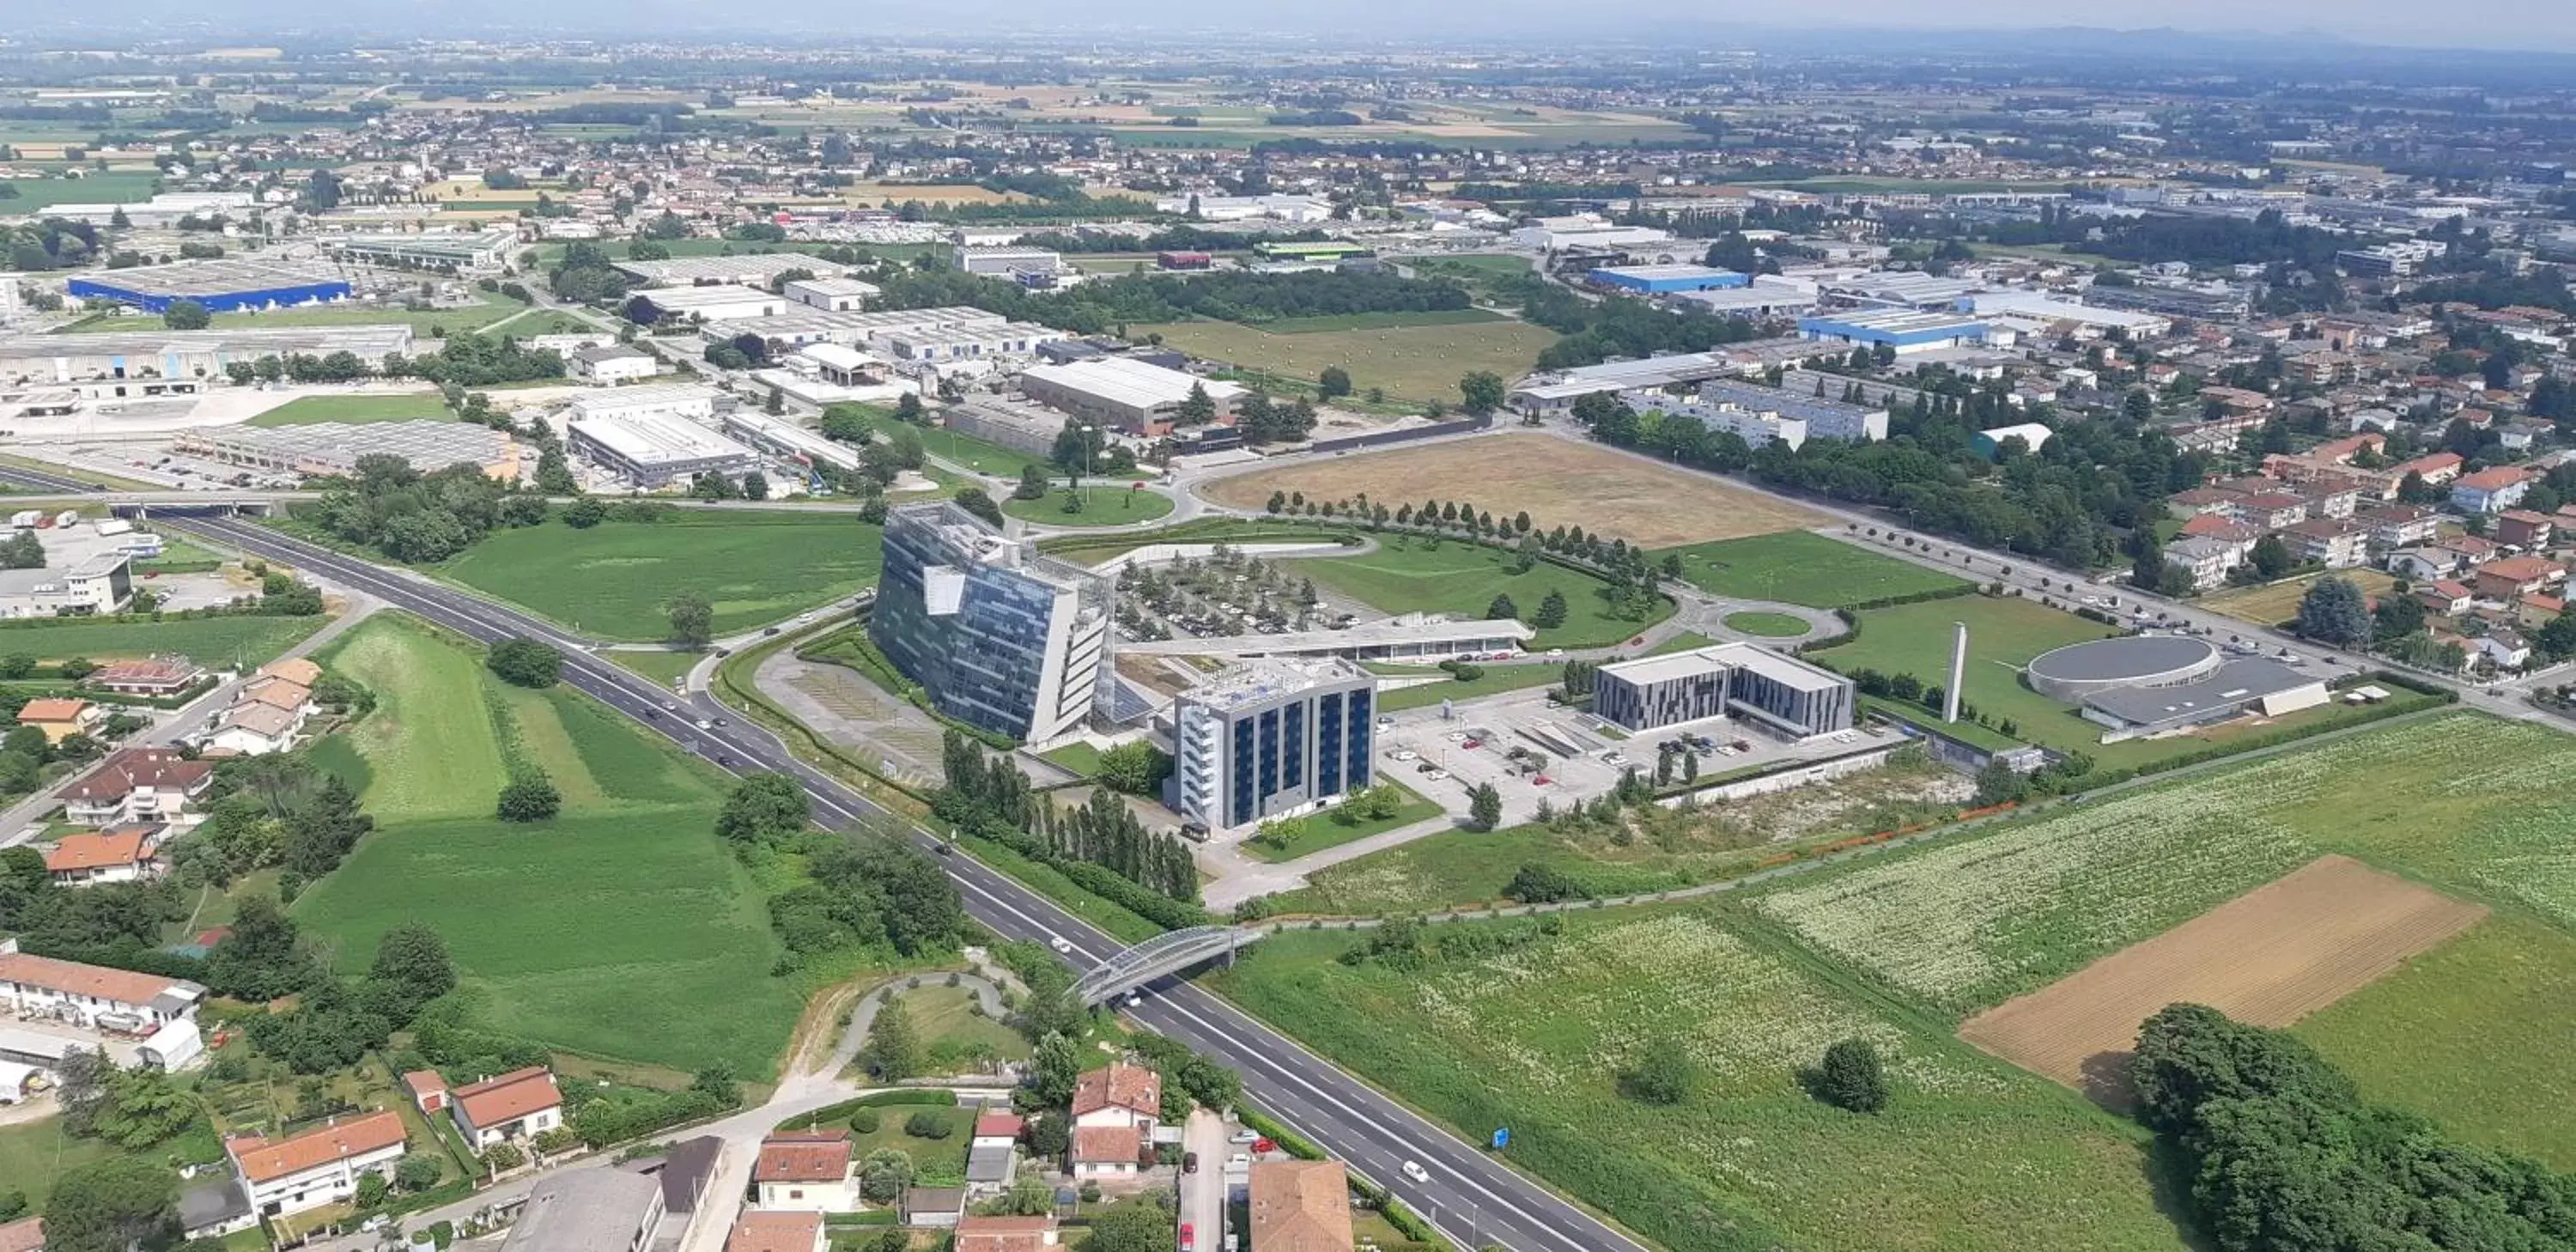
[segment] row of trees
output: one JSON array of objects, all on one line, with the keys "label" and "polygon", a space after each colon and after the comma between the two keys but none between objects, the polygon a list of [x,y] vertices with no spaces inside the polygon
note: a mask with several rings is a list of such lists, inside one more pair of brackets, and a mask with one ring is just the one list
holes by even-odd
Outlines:
[{"label": "row of trees", "polygon": [[[1191,906],[1198,898],[1197,870],[1187,845],[1170,833],[1147,831],[1129,808],[1104,788],[1079,808],[1059,808],[1044,798],[1005,756],[992,756],[972,740],[952,728],[943,741],[944,786],[933,796],[932,812],[941,819],[1052,864],[1098,868],[1163,900]],[[1168,909],[1156,909],[1167,916],[1182,916]]]},{"label": "row of trees", "polygon": [[1272,273],[1217,271],[1190,275],[1134,274],[1051,292],[1030,292],[1013,283],[949,269],[913,269],[879,274],[882,307],[901,309],[970,305],[1016,319],[1040,322],[1087,335],[1121,333],[1126,326],[1202,318],[1257,324],[1280,319],[1386,312],[1457,311],[1471,306],[1467,290],[1451,282],[1403,278],[1390,273],[1353,274],[1320,272]]}]

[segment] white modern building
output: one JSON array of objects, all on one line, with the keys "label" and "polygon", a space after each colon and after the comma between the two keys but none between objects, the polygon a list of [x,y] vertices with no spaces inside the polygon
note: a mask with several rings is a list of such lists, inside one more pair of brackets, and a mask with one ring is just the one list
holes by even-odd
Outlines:
[{"label": "white modern building", "polygon": [[1239,663],[1175,699],[1175,768],[1170,784],[1173,808],[1209,831],[1238,829],[1265,819],[1313,811],[1371,784],[1375,679],[1347,660],[1270,658]]},{"label": "white modern building", "polygon": [[651,353],[629,345],[610,344],[577,349],[566,358],[575,375],[587,381],[602,385],[615,385],[639,381],[655,376],[660,370],[659,360]]},{"label": "white modern building", "polygon": [[755,451],[693,420],[668,412],[641,410],[594,417],[575,417],[566,424],[567,441],[571,452],[644,488],[658,487],[702,473],[735,473],[755,467],[760,461]]},{"label": "white modern building", "polygon": [[783,285],[782,294],[797,305],[834,312],[861,311],[869,300],[881,293],[876,285],[861,280],[848,278],[792,279]]},{"label": "white modern building", "polygon": [[954,249],[953,260],[956,268],[966,273],[992,277],[1013,277],[1019,275],[1053,275],[1064,269],[1061,254],[1050,250],[1015,246],[979,247],[960,244]]},{"label": "white modern building", "polygon": [[[1593,213],[1567,216],[1539,218],[1513,231],[1511,237],[1516,245],[1551,252],[1577,247],[1632,249],[1676,246],[1674,238],[1669,232],[1657,228],[1618,226]],[[1660,263],[1662,257],[1649,258]]]},{"label": "white modern building", "polygon": [[495,275],[506,270],[521,241],[516,230],[505,225],[476,232],[428,231],[358,234],[323,237],[323,245],[336,258],[346,263],[396,269],[447,272],[462,276]]},{"label": "white modern building", "polygon": [[734,286],[766,289],[794,270],[818,277],[837,277],[846,272],[845,267],[803,253],[757,253],[729,256],[677,257],[659,260],[615,262],[615,267],[633,278],[650,295],[669,288],[699,286]]},{"label": "white modern building", "polygon": [[1157,212],[1176,214],[1195,212],[1200,220],[1210,222],[1270,220],[1294,224],[1312,224],[1330,220],[1332,213],[1331,203],[1314,197],[1282,194],[1240,196],[1186,195],[1160,197],[1156,202]]},{"label": "white modern building", "polygon": [[1229,421],[1248,389],[1233,382],[1209,379],[1122,356],[1103,356],[1029,368],[1019,378],[1021,394],[1080,419],[1135,435],[1155,437],[1172,433],[1174,412],[1201,388],[1213,403],[1217,420]]},{"label": "white modern building", "polygon": [[121,550],[93,554],[65,570],[0,570],[0,618],[16,618],[114,614],[132,599],[132,580],[128,555]]},{"label": "white modern building", "polygon": [[650,304],[662,319],[713,321],[773,317],[785,312],[789,304],[785,297],[754,287],[724,284],[655,288],[636,293],[638,297]]},{"label": "white modern building", "polygon": [[1738,642],[1606,665],[1597,673],[1594,706],[1596,715],[1636,733],[1717,717],[1739,717],[1794,740],[1846,730],[1852,725],[1857,696],[1853,681],[1828,670],[1755,645]]}]

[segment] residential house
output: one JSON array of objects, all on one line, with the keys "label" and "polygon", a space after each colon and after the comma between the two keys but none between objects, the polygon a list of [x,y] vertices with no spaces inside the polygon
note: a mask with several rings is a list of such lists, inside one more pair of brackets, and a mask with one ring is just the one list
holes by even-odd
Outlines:
[{"label": "residential house", "polygon": [[449,1109],[451,1094],[443,1076],[436,1071],[425,1069],[403,1073],[402,1081],[418,1110],[425,1115],[433,1115]]},{"label": "residential house", "polygon": [[727,1238],[724,1252],[825,1252],[827,1244],[822,1212],[791,1212],[748,1210],[741,1214]]},{"label": "residential house", "polygon": [[254,677],[270,677],[281,678],[309,689],[319,682],[322,671],[318,663],[304,658],[286,658],[260,666],[254,672]]},{"label": "residential house", "polygon": [[2348,568],[2362,565],[2367,557],[2367,530],[2357,525],[2325,518],[2317,518],[2282,528],[2280,536],[2295,558],[2302,562],[2320,563],[2329,568]]},{"label": "residential house", "polygon": [[175,657],[117,661],[106,664],[83,681],[86,686],[95,690],[155,699],[179,696],[205,679],[207,671],[187,659]]},{"label": "residential house", "polygon": [[2530,550],[2548,548],[2555,524],[2548,515],[2521,509],[2509,509],[2498,515],[2492,530],[2493,537],[2500,543]]},{"label": "residential house", "polygon": [[2478,597],[2510,603],[2530,594],[2540,593],[2565,581],[2568,572],[2563,566],[2543,558],[2528,556],[2514,556],[2489,561],[2475,572],[2473,587]]},{"label": "residential house", "polygon": [[297,682],[281,676],[261,674],[244,684],[236,703],[254,703],[303,716],[315,711],[311,685]]},{"label": "residential house", "polygon": [[655,1252],[673,1252],[687,1243],[700,1211],[731,1210],[733,1205],[718,1205],[708,1202],[724,1151],[724,1140],[704,1135],[675,1144],[658,1162],[639,1162],[661,1186],[663,1211],[660,1230],[655,1239]]},{"label": "residential house", "polygon": [[49,744],[59,744],[72,735],[92,735],[107,715],[102,707],[89,701],[75,698],[46,697],[28,700],[17,715],[18,724],[42,729]]},{"label": "residential house", "polygon": [[852,1169],[854,1146],[848,1129],[822,1131],[775,1131],[761,1142],[753,1174],[760,1208],[816,1212],[858,1212],[865,1207]]},{"label": "residential house", "polygon": [[1156,1071],[1119,1063],[1079,1075],[1071,1104],[1073,1172],[1077,1178],[1102,1179],[1132,1178],[1141,1174],[1152,1157],[1152,1133],[1161,1117],[1162,1079]]},{"label": "residential house", "polygon": [[2474,569],[2502,556],[2501,546],[2489,540],[2475,536],[2461,535],[2440,541],[2434,546],[2453,554],[2461,569]]},{"label": "residential house", "polygon": [[2284,492],[2271,492],[2250,496],[2239,502],[2234,511],[2238,521],[2262,531],[2275,531],[2307,520],[2309,507],[2306,499]]},{"label": "residential house", "polygon": [[966,1178],[969,1192],[979,1196],[999,1193],[1007,1189],[1015,1174],[1017,1141],[1024,1127],[1023,1119],[1007,1112],[989,1111],[978,1113],[970,1142]]},{"label": "residential house", "polygon": [[353,1199],[360,1178],[371,1173],[388,1176],[405,1151],[407,1135],[399,1114],[388,1110],[340,1120],[278,1141],[249,1135],[226,1140],[225,1149],[254,1210],[263,1217],[278,1217]]},{"label": "residential house", "polygon": [[300,740],[304,722],[302,715],[259,702],[244,702],[226,709],[203,741],[202,748],[205,754],[219,756],[261,756],[292,750]]},{"label": "residential house", "polygon": [[2445,451],[2427,454],[2390,467],[2385,472],[2393,495],[2395,487],[2410,473],[2417,475],[2427,486],[2441,486],[2458,478],[2464,469],[2464,459],[2457,454]]},{"label": "residential house", "polygon": [[2515,621],[2523,627],[2536,630],[2562,614],[2566,608],[2562,593],[2536,593],[2522,597],[2514,606]]},{"label": "residential house", "polygon": [[45,1252],[43,1221],[41,1217],[29,1217],[0,1225],[0,1252]]},{"label": "residential house", "polygon": [[103,762],[60,793],[69,822],[96,827],[156,823],[193,828],[203,817],[193,810],[212,784],[213,762],[186,759],[174,748],[125,748],[110,754]]},{"label": "residential house", "polygon": [[1250,1252],[1353,1252],[1354,1231],[1348,1182],[1344,1165],[1337,1161],[1264,1161],[1251,1166],[1249,1184]]},{"label": "residential house", "polygon": [[2416,505],[2392,504],[2357,512],[2354,519],[2369,527],[2369,543],[2375,549],[2385,551],[2411,546],[2431,539],[2437,532],[2439,515],[2432,509]]},{"label": "residential house", "polygon": [[2497,467],[2462,476],[2451,484],[2449,500],[2453,507],[2470,512],[2492,514],[2501,512],[2519,503],[2535,476],[2529,471],[2513,467]]},{"label": "residential house", "polygon": [[2224,584],[2228,570],[2241,562],[2243,554],[2237,545],[2208,537],[2183,538],[2162,548],[2165,564],[2183,569],[2190,577],[2194,590],[2205,590]]},{"label": "residential house", "polygon": [[159,876],[163,866],[158,857],[162,828],[157,826],[127,826],[106,831],[65,835],[44,852],[47,873],[54,883],[65,886],[82,886],[100,883],[149,881]]},{"label": "residential house", "polygon": [[899,1202],[900,1225],[933,1229],[954,1228],[961,1220],[966,1202],[966,1191],[962,1188],[916,1187],[907,1188]]},{"label": "residential house", "polygon": [[2326,482],[2305,484],[2297,493],[2308,503],[2308,518],[2349,519],[2357,511],[2361,492],[2353,486]]},{"label": "residential house", "polygon": [[1039,1252],[1060,1246],[1060,1234],[1056,1220],[1052,1215],[1040,1216],[967,1216],[960,1221],[955,1231],[952,1252]]},{"label": "residential house", "polygon": [[2501,628],[2496,628],[2469,640],[2469,655],[2473,661],[2482,660],[2497,670],[2519,670],[2529,661],[2532,652],[2528,643],[2518,632]]},{"label": "residential house", "polygon": [[530,1138],[563,1127],[562,1100],[553,1075],[545,1066],[531,1066],[454,1089],[450,1098],[452,1119],[470,1147],[477,1151],[505,1142]]},{"label": "residential house", "polygon": [[663,1186],[640,1172],[601,1168],[566,1170],[538,1180],[501,1245],[501,1252],[643,1252],[655,1246],[665,1214]]},{"label": "residential house", "polygon": [[2430,615],[2446,617],[2466,612],[2472,604],[2473,592],[2467,585],[2448,579],[2434,579],[2414,584],[2411,593]]},{"label": "residential house", "polygon": [[177,1021],[193,1021],[207,989],[193,982],[21,953],[16,938],[0,938],[0,1005],[19,1017],[46,1017],[86,1026],[127,1026],[135,1033],[143,1033]]},{"label": "residential house", "polygon": [[2175,493],[2167,498],[2166,507],[2176,516],[2187,518],[2203,515],[2230,516],[2246,494],[2230,488],[2211,486],[2199,486]]},{"label": "residential house", "polygon": [[2179,538],[2210,538],[2234,545],[2248,551],[2263,533],[2224,514],[2203,514],[2186,521],[2179,530]]}]

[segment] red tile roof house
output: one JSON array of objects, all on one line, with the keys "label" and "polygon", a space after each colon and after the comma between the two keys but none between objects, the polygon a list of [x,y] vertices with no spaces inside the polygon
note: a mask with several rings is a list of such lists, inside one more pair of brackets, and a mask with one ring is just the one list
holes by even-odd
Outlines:
[{"label": "red tile roof house", "polygon": [[954,1236],[953,1252],[1037,1252],[1059,1246],[1059,1230],[1054,1216],[967,1216],[959,1222]]},{"label": "red tile roof house", "polygon": [[2481,598],[2510,602],[2526,595],[2543,591],[2564,581],[2568,575],[2566,569],[2556,563],[2538,557],[2518,556],[2492,560],[2477,570],[2474,584],[2476,592]]},{"label": "red tile roof house", "polygon": [[212,785],[213,763],[186,759],[175,750],[160,748],[127,748],[111,753],[100,765],[61,792],[68,820],[76,824],[103,827],[159,822],[190,829],[203,820],[203,814],[191,811]]},{"label": "red tile roof house", "polygon": [[272,1141],[253,1136],[230,1139],[224,1144],[251,1205],[261,1216],[274,1217],[350,1200],[355,1194],[359,1178],[368,1173],[389,1174],[404,1152],[407,1136],[399,1114],[388,1110],[331,1123],[286,1139]]},{"label": "red tile roof house", "polygon": [[504,1142],[527,1139],[563,1126],[562,1101],[553,1074],[543,1066],[532,1066],[454,1089],[450,1094],[452,1118],[470,1146],[478,1151]]},{"label": "red tile roof house", "polygon": [[2445,579],[2416,584],[2412,593],[2428,612],[2437,616],[2451,616],[2467,611],[2474,596],[2471,588],[2461,583]]},{"label": "red tile roof house", "polygon": [[823,1252],[827,1245],[824,1217],[820,1212],[745,1211],[738,1218],[725,1243],[725,1252]]},{"label": "red tile roof house", "polygon": [[194,1020],[207,989],[193,982],[21,953],[16,938],[0,938],[0,1009],[19,1016],[62,1017],[67,1011],[75,1024],[92,1025],[101,1014],[114,1014],[138,1019],[151,1028],[175,1020]]},{"label": "red tile roof house", "polygon": [[152,698],[174,697],[206,678],[206,670],[182,658],[157,658],[149,660],[126,660],[107,663],[84,680],[85,686],[96,690]]},{"label": "red tile roof house", "polygon": [[773,1132],[761,1142],[753,1173],[760,1207],[767,1209],[825,1212],[856,1212],[865,1208],[857,1180],[852,1175],[854,1144],[847,1130]]},{"label": "red tile roof house", "polygon": [[107,712],[97,704],[77,698],[46,697],[28,700],[18,712],[16,721],[21,725],[37,727],[44,732],[49,743],[56,744],[75,734],[91,734],[105,718]]},{"label": "red tile roof house", "polygon": [[147,881],[159,876],[163,864],[158,857],[163,827],[151,825],[122,827],[104,832],[65,835],[44,853],[48,874],[57,885],[78,886],[99,883]]},{"label": "red tile roof house", "polygon": [[2530,510],[2512,509],[2504,512],[2497,517],[2492,533],[2499,543],[2533,549],[2544,548],[2548,546],[2554,526],[2551,517]]}]

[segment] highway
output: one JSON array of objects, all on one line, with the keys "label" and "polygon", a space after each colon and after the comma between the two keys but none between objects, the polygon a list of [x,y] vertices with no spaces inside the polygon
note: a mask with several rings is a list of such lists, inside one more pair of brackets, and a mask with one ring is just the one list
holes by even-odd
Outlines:
[{"label": "highway", "polygon": [[[1518,1252],[1644,1252],[1642,1245],[1201,988],[1168,978],[1152,987],[1128,1017],[1238,1070],[1247,1096],[1425,1215],[1466,1247],[1500,1246]],[[516,636],[546,641],[565,653],[563,681],[732,773],[771,769],[802,781],[819,822],[836,830],[888,818],[925,850],[936,850],[937,836],[883,810],[846,785],[797,759],[764,730],[739,724],[697,726],[733,715],[701,691],[680,707],[668,690],[593,653],[592,644],[530,615],[408,573],[393,571],[238,520],[190,517],[161,523],[370,596],[481,642]],[[975,920],[1005,939],[1068,942],[1076,970],[1088,970],[1125,946],[1017,882],[963,854],[941,858]],[[38,476],[10,470],[0,478],[54,490],[77,486],[70,481],[29,482]],[[1428,1181],[1407,1177],[1404,1163],[1419,1162]]]}]

